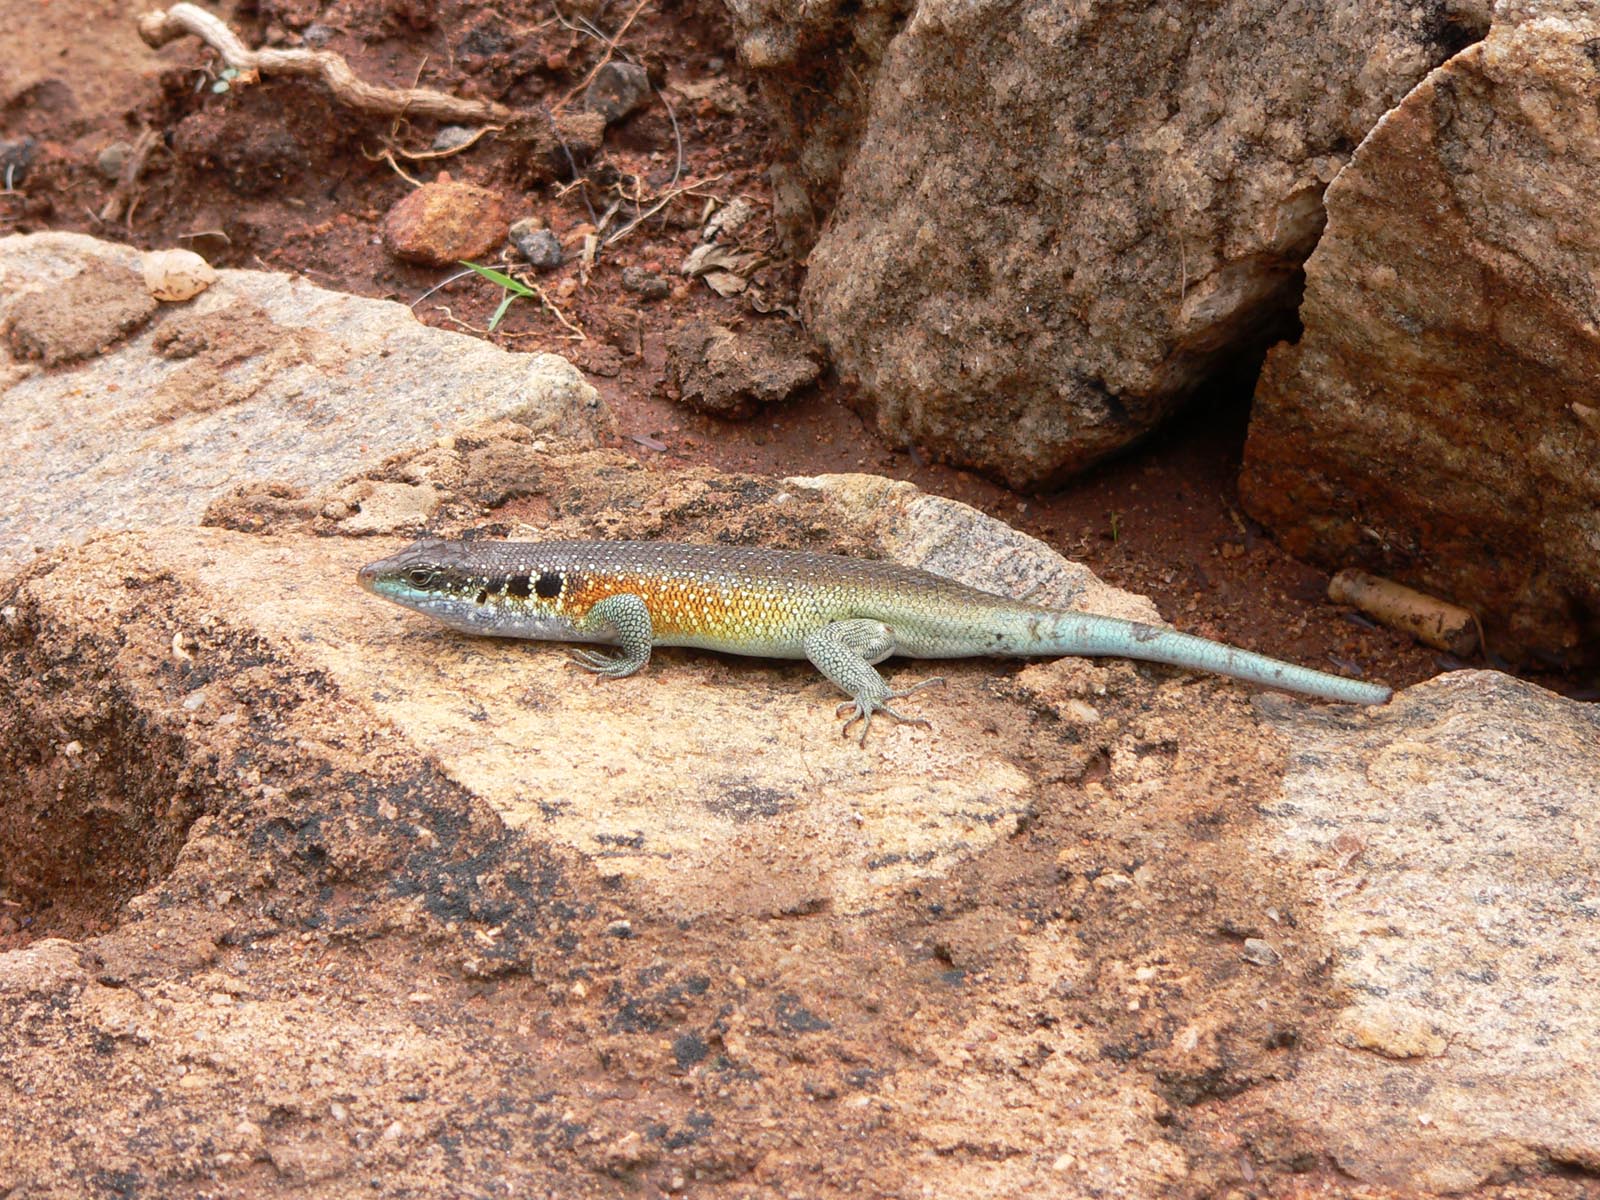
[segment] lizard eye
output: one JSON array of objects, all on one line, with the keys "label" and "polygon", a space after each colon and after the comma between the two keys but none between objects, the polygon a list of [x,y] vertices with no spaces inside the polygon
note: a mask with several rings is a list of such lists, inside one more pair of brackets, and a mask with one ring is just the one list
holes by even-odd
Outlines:
[{"label": "lizard eye", "polygon": [[424,566],[410,568],[406,573],[407,582],[412,586],[421,589],[428,588],[436,577],[437,573],[433,568]]}]

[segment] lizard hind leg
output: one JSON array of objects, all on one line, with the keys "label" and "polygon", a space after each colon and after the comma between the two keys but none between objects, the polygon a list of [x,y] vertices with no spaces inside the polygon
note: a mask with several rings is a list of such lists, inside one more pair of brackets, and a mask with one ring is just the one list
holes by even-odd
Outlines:
[{"label": "lizard hind leg", "polygon": [[621,651],[614,655],[583,649],[573,649],[570,656],[579,666],[603,678],[621,678],[640,671],[649,662],[653,638],[653,626],[649,610],[642,598],[629,592],[610,596],[594,604],[581,622],[585,631],[606,632],[614,635]]},{"label": "lizard hind leg", "polygon": [[864,747],[873,716],[880,712],[899,722],[932,728],[926,719],[906,716],[892,708],[889,702],[905,698],[926,687],[945,682],[938,676],[903,691],[891,691],[873,665],[892,655],[897,647],[892,629],[877,620],[851,619],[834,622],[808,635],[803,643],[808,658],[821,673],[853,699],[839,704],[836,715],[850,714],[841,731],[845,736],[857,722],[861,723],[860,744]]}]

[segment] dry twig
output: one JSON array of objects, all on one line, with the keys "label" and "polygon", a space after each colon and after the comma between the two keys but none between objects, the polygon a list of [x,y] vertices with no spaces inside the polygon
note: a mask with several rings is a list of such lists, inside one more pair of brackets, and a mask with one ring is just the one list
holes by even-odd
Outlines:
[{"label": "dry twig", "polygon": [[468,149],[489,133],[502,131],[503,126],[487,125],[479,128],[460,143],[443,149],[432,149],[424,151],[412,151],[399,146],[392,146],[393,151],[401,156],[413,161],[423,161],[451,157]]},{"label": "dry twig", "polygon": [[116,221],[126,215],[131,220],[132,210],[136,202],[135,194],[140,177],[153,151],[162,142],[159,131],[147,128],[140,133],[124,161],[111,194],[97,215],[100,220],[108,223]]},{"label": "dry twig", "polygon": [[582,329],[566,317],[538,284],[530,281],[524,281],[538,296],[543,306],[556,318],[558,322],[570,331],[573,336],[571,340],[580,341],[588,341],[587,336]]},{"label": "dry twig", "polygon": [[700,181],[688,183],[680,187],[674,187],[663,193],[647,208],[641,208],[636,217],[606,238],[604,244],[608,247],[615,244],[680,196],[687,195],[699,197],[705,194],[696,189],[708,186],[725,177],[725,172]]},{"label": "dry twig", "polygon": [[361,152],[368,161],[377,162],[386,162],[394,172],[412,186],[419,188],[424,186],[422,181],[409,174],[401,167],[396,159],[393,148],[387,147],[377,154],[369,154],[364,148]]},{"label": "dry twig", "polygon": [[198,36],[219,53],[226,65],[243,74],[319,77],[339,101],[357,110],[392,115],[420,116],[453,123],[508,123],[524,113],[494,102],[460,98],[427,89],[378,87],[359,79],[343,57],[331,51],[275,48],[249,49],[220,18],[193,4],[181,2],[164,11],[147,12],[138,18],[138,33],[154,49],[183,36]]}]

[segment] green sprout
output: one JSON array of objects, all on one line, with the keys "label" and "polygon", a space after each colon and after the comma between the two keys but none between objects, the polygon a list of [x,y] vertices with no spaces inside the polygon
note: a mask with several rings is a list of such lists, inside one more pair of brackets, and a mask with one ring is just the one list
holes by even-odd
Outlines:
[{"label": "green sprout", "polygon": [[497,270],[463,260],[461,264],[504,289],[504,295],[488,324],[488,331],[493,332],[514,300],[518,298],[532,298],[537,295],[536,291],[508,274]]}]

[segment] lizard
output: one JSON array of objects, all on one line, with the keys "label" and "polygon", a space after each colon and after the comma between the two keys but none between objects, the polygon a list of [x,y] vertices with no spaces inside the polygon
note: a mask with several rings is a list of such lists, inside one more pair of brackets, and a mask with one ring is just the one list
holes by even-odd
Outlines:
[{"label": "lizard", "polygon": [[1303,667],[1172,629],[1108,616],[1053,609],[977,589],[900,563],[768,548],[641,541],[571,541],[527,542],[429,539],[359,569],[358,584],[377,596],[429,616],[454,629],[472,634],[616,646],[616,654],[575,647],[577,665],[612,680],[645,668],[655,646],[689,647],[751,656],[808,660],[851,699],[837,706],[845,736],[858,722],[863,747],[876,713],[903,723],[929,725],[894,709],[893,703],[940,682],[939,676],[900,691],[892,691],[875,667],[893,654],[915,658],[1117,656],[1201,670],[1328,700],[1360,704],[1385,704],[1392,694],[1387,687]]}]

